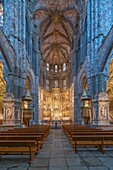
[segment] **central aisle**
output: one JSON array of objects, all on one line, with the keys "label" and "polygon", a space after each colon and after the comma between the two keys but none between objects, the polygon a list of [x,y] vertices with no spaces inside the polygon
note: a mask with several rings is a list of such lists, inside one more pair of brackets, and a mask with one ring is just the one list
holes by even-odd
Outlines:
[{"label": "central aisle", "polygon": [[[75,155],[74,150],[69,142],[62,129],[51,129],[49,134],[44,144],[42,149],[41,149],[39,154],[36,156],[29,169],[30,170],[112,170],[113,166],[112,161],[113,163],[113,157],[108,154],[107,153],[103,154],[96,150],[91,151],[90,149],[86,148],[83,149],[83,151],[79,151],[81,150],[80,147],[77,155],[76,153]],[[111,166],[110,164],[111,161]],[[109,162],[108,160],[109,158]],[[109,165],[109,169],[108,167]]]},{"label": "central aisle", "polygon": [[[38,155],[37,155],[35,159],[32,163],[29,169],[30,170],[39,170],[37,169],[44,170],[48,170],[46,169],[53,170],[68,170],[68,166],[69,168],[71,161],[70,163],[70,158],[73,158],[73,163],[76,164],[76,162],[80,162],[78,155],[75,155],[72,147],[68,141],[67,138],[62,130],[63,129],[53,129],[49,131],[51,132],[50,133],[45,142],[42,149]],[[74,157],[77,157],[76,161],[75,161]],[[82,165],[82,161],[80,164]]]}]

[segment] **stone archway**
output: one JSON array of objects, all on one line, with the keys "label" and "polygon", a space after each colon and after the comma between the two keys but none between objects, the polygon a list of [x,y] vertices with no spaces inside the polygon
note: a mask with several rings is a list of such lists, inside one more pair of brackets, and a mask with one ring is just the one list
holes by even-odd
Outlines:
[{"label": "stone archway", "polygon": [[9,69],[9,71],[13,73],[14,71],[14,51],[12,47],[9,43],[5,35],[1,29],[0,32],[0,49],[3,55],[7,65]]},{"label": "stone archway", "polygon": [[79,114],[78,115],[78,121],[79,119],[80,123],[83,123],[83,118],[81,106],[81,100],[80,99],[84,90],[84,89],[88,89],[87,75],[86,64],[85,67],[82,68],[81,72],[79,72],[78,80],[78,84],[79,90],[78,88],[79,92],[78,96],[79,94],[78,99],[78,106],[75,107],[79,107],[77,109]]},{"label": "stone archway", "polygon": [[26,76],[26,91],[30,90],[30,81],[28,76]]},{"label": "stone archway", "polygon": [[26,71],[26,91],[27,89],[30,90],[31,93],[33,93],[35,89],[35,80],[33,72],[29,67]]}]

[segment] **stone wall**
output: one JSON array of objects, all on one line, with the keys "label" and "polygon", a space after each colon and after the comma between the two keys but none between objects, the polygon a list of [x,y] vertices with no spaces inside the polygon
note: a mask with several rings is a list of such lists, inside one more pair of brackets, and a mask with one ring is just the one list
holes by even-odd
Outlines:
[{"label": "stone wall", "polygon": [[[113,32],[112,34],[113,28],[112,26],[113,22],[113,10],[112,12],[113,5],[113,1],[111,0],[104,0],[106,1],[100,0],[96,0],[94,1],[88,0],[86,4],[87,14],[87,52],[86,57],[87,61],[86,68],[86,72],[88,84],[88,90],[91,96],[92,96],[92,100],[97,101],[98,95],[101,91],[106,91],[106,82],[108,78],[108,69],[107,69],[110,59],[113,58],[112,52],[113,42]],[[80,72],[82,72],[84,64],[82,62],[82,67],[80,64],[78,71],[77,76],[79,79]],[[75,101],[75,108],[76,112],[79,112],[80,108]],[[96,109],[96,114],[98,118],[98,108]],[[81,56],[84,52],[81,53],[80,51],[80,58],[84,58]],[[84,45],[83,48],[79,48],[82,52],[84,49]],[[75,94],[75,98],[79,98],[77,94]],[[95,104],[96,102],[93,104],[97,107],[99,106],[97,105],[99,104]],[[80,86],[79,80],[78,82],[78,86]]]}]

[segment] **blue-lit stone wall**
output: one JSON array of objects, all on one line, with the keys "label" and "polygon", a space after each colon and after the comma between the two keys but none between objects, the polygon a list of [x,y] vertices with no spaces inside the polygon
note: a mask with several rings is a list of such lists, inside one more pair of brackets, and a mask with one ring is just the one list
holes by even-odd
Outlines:
[{"label": "blue-lit stone wall", "polygon": [[[77,75],[78,79],[76,84],[78,84],[78,90],[76,90],[76,86],[75,85],[75,90],[80,92],[75,93],[75,99],[79,98],[78,99],[80,103],[80,97],[79,95],[81,91],[82,93],[83,87],[83,83],[81,87],[80,81],[81,82],[82,82],[81,75],[81,73],[85,75],[86,73],[88,84],[88,89],[89,93],[91,96],[93,102],[93,99],[98,99],[98,94],[102,91],[106,91],[106,82],[108,78],[108,66],[110,61],[113,56],[113,51],[111,51],[111,48],[113,48],[113,39],[112,35],[113,25],[113,1],[111,0],[88,0],[86,4],[87,22],[87,28],[86,26],[87,32],[87,42],[86,40],[87,46],[87,51],[86,56],[87,66],[85,61],[79,67]],[[76,113],[80,114],[80,106],[78,106],[76,100],[75,101],[75,109]],[[98,116],[98,103],[95,102],[94,104],[96,108],[95,107],[97,118]],[[83,55],[83,53],[84,47],[79,49],[83,52],[80,52],[80,59],[82,60],[83,58],[81,55]],[[107,47],[107,42],[109,43]],[[80,46],[81,48],[81,43]]]}]

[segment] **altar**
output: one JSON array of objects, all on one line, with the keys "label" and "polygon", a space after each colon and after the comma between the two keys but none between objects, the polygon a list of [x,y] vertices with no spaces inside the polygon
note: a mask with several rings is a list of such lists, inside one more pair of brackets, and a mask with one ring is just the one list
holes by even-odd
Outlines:
[{"label": "altar", "polygon": [[57,121],[61,120],[62,122],[62,118],[66,118],[70,119],[70,94],[69,90],[68,90],[64,92],[62,92],[60,88],[52,88],[52,92],[50,92],[43,90],[42,89],[41,94],[39,106],[40,107],[39,110],[40,114],[39,116],[41,120],[43,118],[45,121],[46,122],[50,119],[52,121],[59,120]]}]

